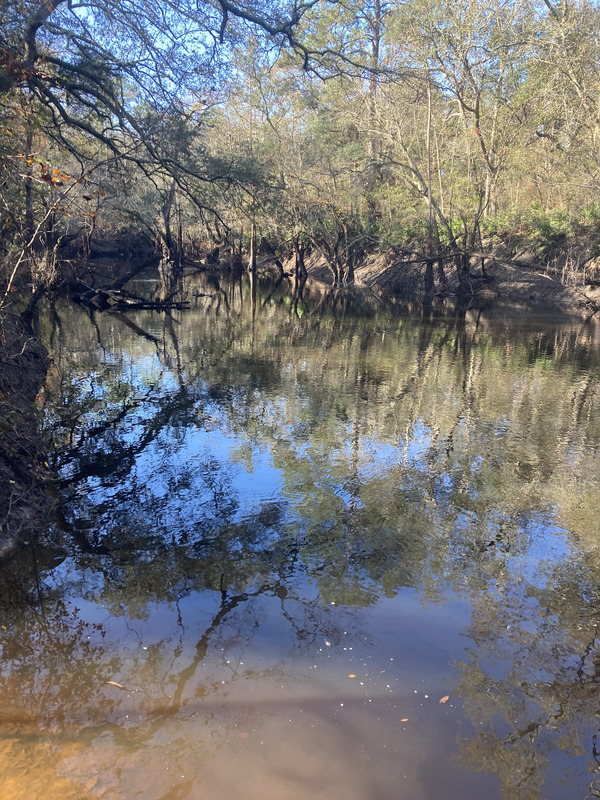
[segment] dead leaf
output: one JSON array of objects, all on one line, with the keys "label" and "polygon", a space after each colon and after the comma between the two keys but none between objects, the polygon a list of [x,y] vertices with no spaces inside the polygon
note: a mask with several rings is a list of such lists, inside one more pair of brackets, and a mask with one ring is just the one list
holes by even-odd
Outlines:
[{"label": "dead leaf", "polygon": [[105,682],[109,685],[111,685],[121,689],[125,689],[126,688],[122,685],[114,681],[110,680]]},{"label": "dead leaf", "polygon": [[325,644],[327,647],[331,647],[331,642],[330,642],[326,640],[325,639]]},{"label": "dead leaf", "polygon": [[446,703],[449,699],[449,695],[442,697],[439,701],[440,704],[442,704]]},{"label": "dead leaf", "polygon": [[351,674],[347,676],[350,678],[355,678],[356,676],[355,674]]},{"label": "dead leaf", "polygon": [[405,718],[401,719],[401,722],[405,722],[409,721],[409,718]]}]

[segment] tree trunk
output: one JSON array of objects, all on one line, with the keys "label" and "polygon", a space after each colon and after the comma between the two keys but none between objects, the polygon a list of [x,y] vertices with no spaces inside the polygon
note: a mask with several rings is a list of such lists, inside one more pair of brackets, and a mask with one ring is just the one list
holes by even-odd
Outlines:
[{"label": "tree trunk", "polygon": [[469,277],[469,258],[468,253],[464,252],[456,254],[455,261],[459,286],[458,291],[458,296],[463,299],[473,294],[472,286]]},{"label": "tree trunk", "polygon": [[304,259],[305,251],[305,246],[296,239],[293,242],[295,259],[294,274],[297,282],[306,278],[307,272]]},{"label": "tree trunk", "polygon": [[32,167],[30,163],[32,159],[33,145],[33,132],[30,125],[27,131],[26,152],[28,165],[25,178],[25,240],[28,241],[32,238],[34,232],[35,226],[33,199],[33,182]]},{"label": "tree trunk", "polygon": [[159,274],[160,278],[159,295],[163,300],[174,291],[181,276],[182,266],[177,240],[173,237],[171,229],[171,218],[176,196],[176,183],[173,179],[162,209],[162,217],[163,229],[160,234],[161,244],[161,256],[159,264]]},{"label": "tree trunk", "polygon": [[253,221],[252,226],[250,247],[250,251],[249,270],[252,275],[256,275],[257,264],[256,249],[256,225]]},{"label": "tree trunk", "polygon": [[381,0],[373,0],[373,16],[370,22],[371,32],[371,44],[369,84],[368,92],[369,122],[368,153],[371,164],[372,176],[377,170],[376,164],[379,154],[379,141],[375,131],[376,127],[376,102],[379,79],[378,72],[380,61],[380,56],[382,32],[382,17]]}]

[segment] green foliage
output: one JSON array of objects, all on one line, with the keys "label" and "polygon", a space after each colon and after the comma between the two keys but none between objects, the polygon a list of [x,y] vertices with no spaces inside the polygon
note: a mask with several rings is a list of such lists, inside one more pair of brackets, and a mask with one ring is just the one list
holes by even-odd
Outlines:
[{"label": "green foliage", "polygon": [[513,248],[533,250],[542,259],[552,255],[555,250],[570,241],[576,244],[591,257],[596,253],[600,244],[599,224],[600,220],[600,207],[595,203],[577,212],[562,210],[543,211],[538,202],[525,209],[513,208],[502,214],[486,218],[482,222],[482,233],[493,241],[506,242]]}]

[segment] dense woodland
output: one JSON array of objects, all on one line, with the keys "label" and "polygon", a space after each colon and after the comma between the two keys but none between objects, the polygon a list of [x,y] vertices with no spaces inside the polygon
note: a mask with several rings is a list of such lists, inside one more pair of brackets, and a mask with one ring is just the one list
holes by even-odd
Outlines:
[{"label": "dense woodland", "polygon": [[391,251],[409,260],[430,259],[430,287],[442,287],[450,271],[466,291],[470,255],[526,248],[544,263],[561,247],[560,278],[577,286],[594,277],[594,259],[599,254],[600,110],[600,9],[587,0],[504,0],[405,0],[330,1],[130,0],[2,0],[0,14],[0,301],[6,307],[15,288],[33,301],[82,271],[88,256],[119,252],[130,258],[157,253],[167,276],[176,277],[185,262],[199,265],[225,258],[245,265],[261,253],[281,270],[288,259],[302,272],[308,252],[322,255],[336,284],[352,283],[357,261],[367,253]]}]

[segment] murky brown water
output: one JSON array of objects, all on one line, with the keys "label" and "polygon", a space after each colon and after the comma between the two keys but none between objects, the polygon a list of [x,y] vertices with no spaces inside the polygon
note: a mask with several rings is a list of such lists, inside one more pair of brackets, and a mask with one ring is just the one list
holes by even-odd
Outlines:
[{"label": "murky brown water", "polygon": [[425,323],[315,298],[291,299],[264,287],[253,302],[248,287],[235,285],[194,298],[195,309],[167,317],[145,313],[124,317],[56,308],[44,322],[62,378],[62,396],[48,424],[60,423],[59,450],[49,457],[58,472],[59,519],[44,535],[45,543],[4,568],[0,601],[0,799],[83,800],[307,799],[407,800],[568,800],[600,796],[600,760],[596,739],[600,722],[600,524],[600,363],[595,328],[467,318]]}]

